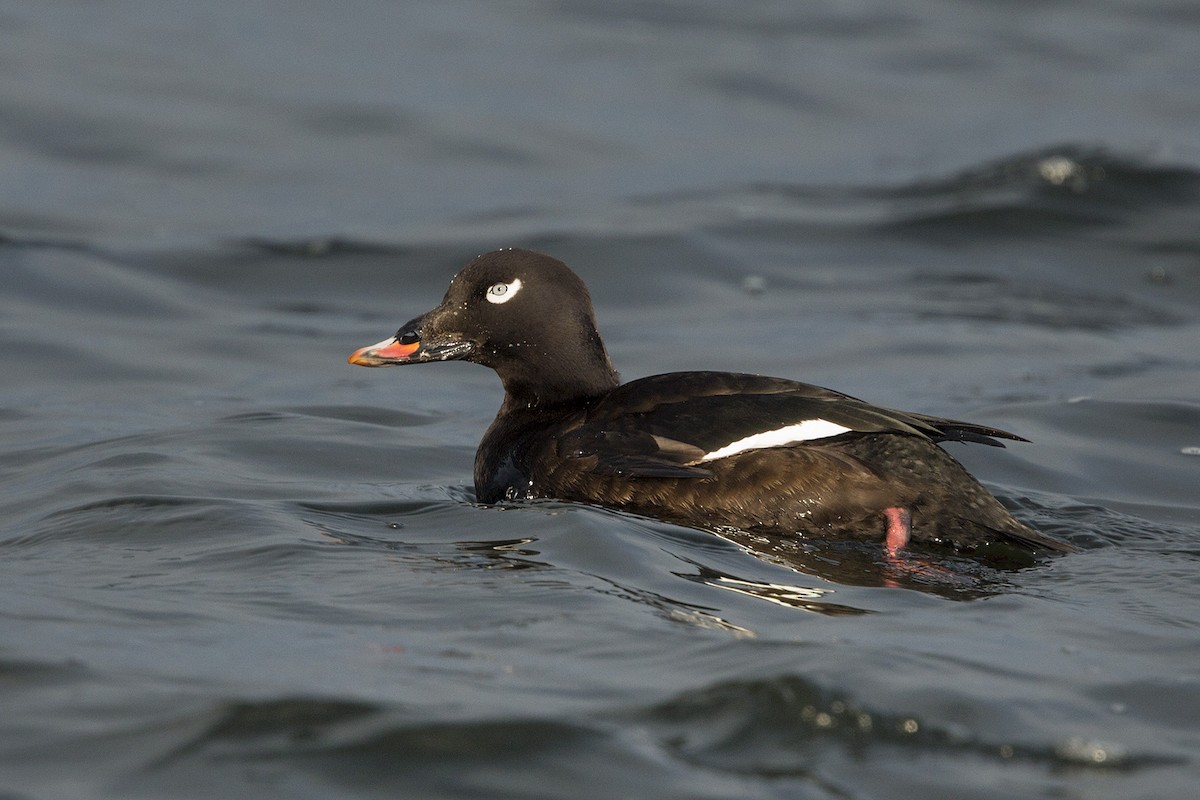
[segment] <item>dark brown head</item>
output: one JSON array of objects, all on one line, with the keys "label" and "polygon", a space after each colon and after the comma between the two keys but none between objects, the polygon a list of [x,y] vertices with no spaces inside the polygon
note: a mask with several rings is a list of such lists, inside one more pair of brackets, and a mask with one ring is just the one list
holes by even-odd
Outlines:
[{"label": "dark brown head", "polygon": [[503,249],[479,256],[454,277],[441,305],[403,325],[394,337],[357,351],[349,357],[350,363],[374,367],[463,359],[490,367],[499,374],[511,403],[538,406],[602,394],[618,385],[618,378],[597,331],[590,298],[584,283],[562,262],[545,255],[523,249]]}]

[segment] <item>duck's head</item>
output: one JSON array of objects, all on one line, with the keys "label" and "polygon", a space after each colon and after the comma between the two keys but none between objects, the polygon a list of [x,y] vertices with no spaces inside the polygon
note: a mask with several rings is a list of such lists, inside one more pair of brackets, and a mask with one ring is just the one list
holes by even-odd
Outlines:
[{"label": "duck's head", "polygon": [[465,359],[495,369],[504,384],[510,402],[540,405],[598,395],[615,387],[619,380],[597,331],[590,296],[583,282],[561,261],[533,251],[512,248],[494,251],[477,257],[454,277],[440,305],[404,324],[393,337],[354,352],[348,359],[351,364],[376,367]]}]

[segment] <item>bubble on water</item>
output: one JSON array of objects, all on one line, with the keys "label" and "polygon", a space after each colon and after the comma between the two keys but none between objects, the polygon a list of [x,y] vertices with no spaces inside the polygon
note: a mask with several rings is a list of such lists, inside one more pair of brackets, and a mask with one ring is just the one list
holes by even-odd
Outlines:
[{"label": "bubble on water", "polygon": [[1152,284],[1161,285],[1169,285],[1173,282],[1172,277],[1162,266],[1155,266],[1146,271],[1146,280]]},{"label": "bubble on water", "polygon": [[765,292],[767,285],[764,277],[756,275],[747,275],[742,282],[742,290],[749,294],[756,295]]},{"label": "bubble on water", "polygon": [[1090,171],[1081,163],[1065,156],[1051,156],[1040,160],[1037,164],[1037,171],[1040,178],[1050,185],[1065,187],[1076,192],[1082,192],[1087,190],[1092,180],[1103,178],[1103,169],[1097,169]]},{"label": "bubble on water", "polygon": [[1111,766],[1120,764],[1128,759],[1128,751],[1120,744],[1082,737],[1070,737],[1054,747],[1056,756],[1063,760],[1074,764]]}]

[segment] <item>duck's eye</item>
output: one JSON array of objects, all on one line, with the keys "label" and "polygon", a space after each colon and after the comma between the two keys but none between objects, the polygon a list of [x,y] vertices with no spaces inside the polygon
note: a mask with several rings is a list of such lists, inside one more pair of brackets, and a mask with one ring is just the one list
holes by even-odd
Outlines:
[{"label": "duck's eye", "polygon": [[485,296],[487,301],[494,304],[501,304],[507,302],[518,293],[522,285],[520,279],[516,279],[507,283],[502,282],[496,283],[489,287]]}]

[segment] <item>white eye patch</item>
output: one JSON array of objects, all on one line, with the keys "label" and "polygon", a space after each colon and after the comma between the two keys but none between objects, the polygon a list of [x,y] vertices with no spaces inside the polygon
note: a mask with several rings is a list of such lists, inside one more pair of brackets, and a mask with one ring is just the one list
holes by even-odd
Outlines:
[{"label": "white eye patch", "polygon": [[756,434],[744,438],[703,456],[699,461],[703,462],[723,458],[749,450],[782,446],[802,441],[832,437],[850,431],[849,428],[821,419],[811,419],[777,429]]},{"label": "white eye patch", "polygon": [[522,283],[520,279],[514,278],[511,282],[507,283],[501,282],[494,284],[488,288],[485,297],[488,302],[495,304],[502,304],[508,302],[519,292],[522,287]]}]

